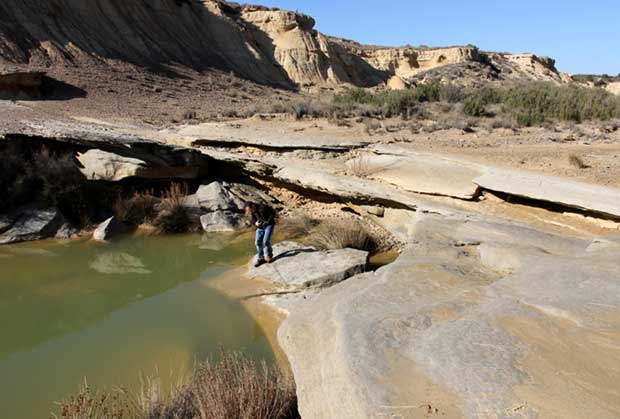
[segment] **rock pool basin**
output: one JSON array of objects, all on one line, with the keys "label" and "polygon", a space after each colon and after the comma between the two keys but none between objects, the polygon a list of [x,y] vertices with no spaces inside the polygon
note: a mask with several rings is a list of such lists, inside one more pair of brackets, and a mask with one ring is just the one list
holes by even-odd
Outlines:
[{"label": "rock pool basin", "polygon": [[265,333],[239,301],[226,296],[209,285],[212,281],[246,262],[253,252],[253,241],[242,236],[212,235],[205,239],[195,235],[157,237],[138,235],[120,238],[112,243],[95,243],[90,241],[46,242],[0,247],[0,331],[0,403],[4,417],[16,419],[46,418],[56,410],[55,402],[75,393],[86,378],[91,386],[111,388],[118,385],[135,388],[140,385],[140,376],[159,376],[166,385],[178,380],[197,362],[218,354],[220,349],[240,350],[252,358],[273,361],[274,356]]}]

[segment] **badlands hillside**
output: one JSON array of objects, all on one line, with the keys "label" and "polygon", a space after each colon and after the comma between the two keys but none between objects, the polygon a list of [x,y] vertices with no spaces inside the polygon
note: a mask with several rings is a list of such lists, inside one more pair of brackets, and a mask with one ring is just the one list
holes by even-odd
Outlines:
[{"label": "badlands hillside", "polygon": [[349,86],[369,87],[383,85],[393,79],[394,84],[416,82],[431,70],[446,67],[455,67],[454,71],[444,76],[467,84],[479,80],[543,80],[559,82],[567,78],[556,70],[553,59],[527,54],[516,55],[484,52],[473,46],[441,48],[415,47],[390,48],[369,46],[324,35],[316,30],[314,18],[298,13],[257,6],[241,5],[215,0],[159,0],[151,1],[127,0],[6,0],[0,6],[0,69],[6,72],[12,70],[42,70],[58,75],[95,69],[115,74],[143,70],[172,76],[188,72],[195,76],[211,72],[230,73],[263,85],[288,89],[299,88]]}]

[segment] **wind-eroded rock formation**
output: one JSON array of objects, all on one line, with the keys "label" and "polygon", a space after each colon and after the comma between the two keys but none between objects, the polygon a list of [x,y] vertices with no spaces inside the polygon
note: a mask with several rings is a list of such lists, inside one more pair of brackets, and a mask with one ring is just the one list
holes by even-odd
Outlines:
[{"label": "wind-eroded rock formation", "polygon": [[264,84],[282,87],[300,87],[353,85],[367,87],[381,85],[396,76],[406,82],[415,82],[414,77],[429,70],[468,63],[473,63],[495,74],[497,80],[511,79],[562,80],[551,60],[534,56],[486,53],[472,46],[443,48],[401,48],[373,47],[327,36],[315,30],[314,18],[296,12],[223,2],[218,0],[158,0],[146,2],[135,0],[6,0],[0,6],[0,67],[10,65],[18,68],[108,66],[119,71],[126,71],[133,66],[161,71],[180,66],[201,72],[211,69],[235,72],[239,76]]}]

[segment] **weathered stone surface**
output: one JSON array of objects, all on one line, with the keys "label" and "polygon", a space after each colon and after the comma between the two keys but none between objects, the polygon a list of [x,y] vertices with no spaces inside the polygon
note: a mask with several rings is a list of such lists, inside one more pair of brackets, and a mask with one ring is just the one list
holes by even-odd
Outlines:
[{"label": "weathered stone surface", "polygon": [[75,237],[78,235],[79,231],[74,225],[68,222],[66,222],[62,224],[62,225],[58,230],[55,235],[55,238],[61,240],[67,240]]},{"label": "weathered stone surface", "polygon": [[83,167],[79,169],[87,179],[92,180],[117,181],[131,177],[142,177],[146,174],[147,164],[141,160],[122,156],[97,149],[93,149],[81,154],[78,154],[77,158]]},{"label": "weathered stone surface", "polygon": [[620,396],[609,390],[620,378],[617,362],[620,350],[613,342],[620,338],[620,262],[614,239],[596,239],[606,246],[593,246],[591,241],[549,234],[503,221],[427,215],[417,217],[408,246],[398,261],[375,272],[362,274],[316,293],[293,299],[285,298],[290,315],[279,330],[279,339],[294,372],[301,415],[305,418],[368,418],[387,417],[410,418],[425,417],[429,405],[449,417],[616,417],[620,412]]},{"label": "weathered stone surface", "polygon": [[532,174],[508,170],[492,169],[490,171],[474,180],[476,184],[485,189],[557,204],[583,210],[590,211],[609,216],[620,217],[620,189],[592,185],[551,176]]},{"label": "weathered stone surface", "polygon": [[404,207],[426,211],[438,212],[446,214],[458,212],[457,210],[428,201],[422,195],[407,191],[403,191],[381,182],[354,177],[334,174],[316,167],[308,166],[301,164],[283,166],[273,172],[273,176],[283,182],[303,187],[305,189],[337,196],[343,199],[358,201],[384,202]]},{"label": "weathered stone surface", "polygon": [[105,241],[109,240],[115,236],[121,234],[127,230],[127,226],[126,226],[115,217],[111,217],[106,220],[100,224],[98,226],[93,233],[93,240],[100,241]]},{"label": "weathered stone surface", "polygon": [[198,202],[201,208],[206,211],[211,211],[224,210],[241,212],[244,207],[244,201],[231,192],[230,184],[219,182],[213,182],[207,185],[201,185],[195,194]]},{"label": "weathered stone surface", "polygon": [[6,244],[43,239],[54,236],[64,221],[62,214],[56,209],[26,209],[21,211],[12,225],[5,232],[0,235],[0,244]]},{"label": "weathered stone surface", "polygon": [[238,213],[230,211],[217,210],[212,212],[205,214],[200,217],[200,221],[203,229],[206,233],[219,232],[231,232],[236,231],[243,227],[243,216]]},{"label": "weathered stone surface", "polygon": [[270,264],[266,264],[257,268],[253,266],[256,261],[256,257],[251,261],[247,276],[251,278],[263,277],[286,289],[302,289],[324,287],[337,283],[364,271],[367,263],[368,252],[354,249],[325,250],[320,251],[312,247],[293,242],[283,242],[274,245],[274,261]]},{"label": "weathered stone surface", "polygon": [[374,149],[386,154],[378,155],[367,155],[362,157],[364,164],[368,165],[370,170],[370,177],[391,183],[409,191],[427,194],[448,196],[465,199],[473,199],[478,193],[478,186],[472,181],[486,172],[481,166],[447,157],[439,154],[416,152],[409,150],[379,146]]},{"label": "weathered stone surface", "polygon": [[324,135],[310,136],[306,133],[287,132],[286,134],[271,129],[268,123],[258,126],[242,121],[232,134],[229,124],[220,122],[209,122],[200,124],[183,126],[170,132],[193,139],[193,146],[220,147],[227,147],[244,146],[285,151],[298,150],[343,151],[362,147],[369,144],[368,140],[357,138],[346,139],[329,137]]}]

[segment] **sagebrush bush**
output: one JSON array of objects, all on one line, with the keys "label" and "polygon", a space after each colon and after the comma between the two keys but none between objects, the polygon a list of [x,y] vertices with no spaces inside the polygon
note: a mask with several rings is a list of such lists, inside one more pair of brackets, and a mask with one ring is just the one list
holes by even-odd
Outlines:
[{"label": "sagebrush bush", "polygon": [[135,192],[131,198],[126,199],[119,196],[113,207],[114,213],[117,219],[118,219],[126,224],[136,226],[143,224],[153,223],[157,215],[157,207],[159,200],[154,194],[152,190],[151,191],[141,192]]},{"label": "sagebrush bush", "polygon": [[139,392],[132,392],[118,387],[112,391],[104,390],[93,390],[85,383],[77,394],[59,402],[59,414],[54,416],[61,419],[292,419],[299,418],[294,382],[277,368],[268,366],[265,362],[255,363],[239,353],[223,353],[219,362],[206,362],[198,366],[186,382],[173,387],[168,392],[162,391],[160,379],[143,380],[143,389]]},{"label": "sagebrush bush", "polygon": [[466,115],[474,117],[482,117],[485,113],[485,105],[482,99],[479,95],[470,95],[466,97],[463,103],[463,111]]},{"label": "sagebrush bush", "polygon": [[[18,141],[8,141],[0,147],[3,156],[0,160],[0,211],[5,211],[11,208],[26,204],[32,204],[44,207],[59,207],[66,216],[77,221],[87,204],[84,200],[86,180],[80,172],[72,151],[61,149],[52,149],[44,145],[39,145],[35,142],[27,143],[22,143]],[[98,194],[96,203],[105,198],[102,194]]]},{"label": "sagebrush bush", "polygon": [[463,103],[463,114],[474,117],[492,116],[488,110],[491,105],[498,105],[503,114],[522,126],[540,125],[550,121],[572,121],[577,123],[587,120],[608,120],[620,117],[620,98],[600,88],[587,88],[570,85],[558,85],[547,82],[537,82],[525,83],[507,88],[496,88],[488,86],[467,89],[449,84],[442,84],[436,81],[404,90],[383,90],[375,92],[363,89],[354,89],[335,95],[334,104],[354,106],[368,106],[375,109],[375,114],[384,117],[403,116],[406,120],[417,114],[424,115],[424,110],[419,108],[421,103],[430,102]]},{"label": "sagebrush bush", "polygon": [[183,233],[188,231],[191,226],[191,220],[188,211],[182,203],[182,198],[188,195],[188,187],[184,184],[172,183],[168,190],[164,192],[163,196],[160,202],[157,215],[153,221],[157,233]]},{"label": "sagebrush bush", "polygon": [[318,248],[325,249],[335,249],[352,248],[371,252],[377,249],[378,245],[377,242],[361,223],[355,221],[341,220],[324,221],[313,231],[308,240],[310,244]]},{"label": "sagebrush bush", "polygon": [[388,117],[402,116],[407,118],[416,112],[417,105],[424,102],[436,102],[441,99],[442,85],[437,82],[426,84],[422,84],[410,89],[402,90],[384,90],[374,93],[364,89],[352,89],[334,96],[334,103],[344,105],[371,105],[377,108],[383,116]]}]

